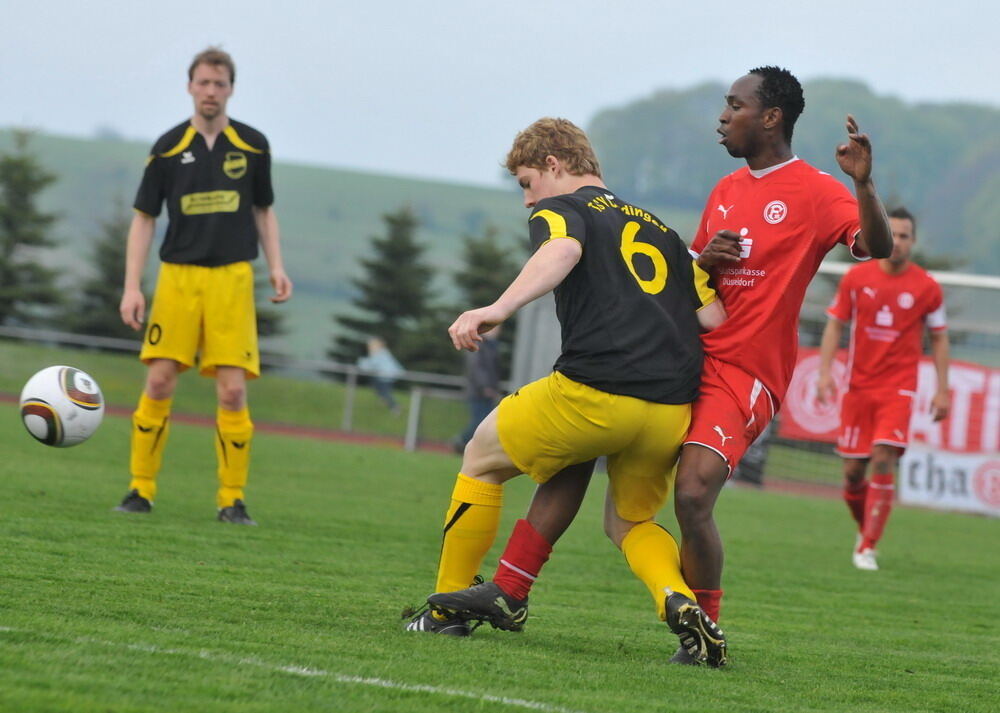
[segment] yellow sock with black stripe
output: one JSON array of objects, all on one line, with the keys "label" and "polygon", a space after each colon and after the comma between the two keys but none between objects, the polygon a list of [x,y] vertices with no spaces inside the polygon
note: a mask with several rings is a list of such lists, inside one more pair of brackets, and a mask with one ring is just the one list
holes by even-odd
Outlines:
[{"label": "yellow sock with black stripe", "polygon": [[230,411],[219,407],[217,411],[216,451],[218,460],[218,469],[219,489],[217,495],[217,505],[220,509],[232,506],[236,499],[244,500],[244,490],[248,477],[251,444],[254,428],[246,407],[238,411]]},{"label": "yellow sock with black stripe", "polygon": [[131,479],[129,490],[136,489],[142,497],[152,502],[156,494],[156,478],[161,467],[163,450],[169,434],[169,420],[172,398],[159,400],[150,398],[143,390],[137,408],[132,417],[132,429],[130,451],[130,467]]},{"label": "yellow sock with black stripe", "polygon": [[503,491],[503,485],[482,482],[459,472],[452,495],[451,503],[445,518],[441,551],[435,592],[446,592],[459,590],[470,586],[482,563],[483,558],[495,540],[499,525]]},{"label": "yellow sock with black stripe", "polygon": [[663,527],[653,522],[646,522],[633,527],[622,541],[622,551],[632,571],[648,588],[655,602],[660,620],[665,620],[665,587],[695,600],[695,596],[686,583],[681,573],[681,565],[678,545],[671,534]]}]

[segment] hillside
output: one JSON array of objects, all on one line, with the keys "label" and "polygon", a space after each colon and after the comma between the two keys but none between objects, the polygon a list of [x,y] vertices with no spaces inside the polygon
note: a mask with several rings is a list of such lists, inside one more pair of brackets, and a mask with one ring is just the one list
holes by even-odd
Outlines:
[{"label": "hillside", "polygon": [[[417,238],[428,246],[427,257],[439,269],[433,285],[443,301],[454,298],[450,275],[457,266],[459,241],[463,234],[479,234],[487,224],[495,225],[512,250],[520,252],[526,215],[515,187],[494,189],[280,162],[279,153],[274,176],[288,270],[296,284],[295,300],[282,308],[290,334],[269,349],[311,358],[322,357],[335,328],[331,314],[344,310],[350,297],[349,277],[356,274],[358,257],[368,254],[368,238],[382,231],[381,215],[402,205],[411,205],[421,223]],[[1000,274],[1000,128],[1000,109],[968,105],[915,105],[875,94],[858,82],[822,80],[806,84],[806,109],[796,129],[794,148],[801,157],[838,176],[833,147],[843,139],[843,117],[850,110],[874,139],[877,183],[886,201],[903,201],[916,211],[920,224],[920,249],[931,254],[953,253],[965,261],[964,270]],[[652,208],[685,238],[690,238],[707,194],[718,178],[741,165],[717,145],[714,131],[726,87],[706,84],[682,91],[661,91],[629,104],[599,112],[588,126],[609,183],[622,195]],[[54,232],[61,245],[46,258],[75,277],[88,266],[82,260],[101,220],[110,215],[116,199],[130,205],[149,144],[109,139],[79,139],[36,134],[30,147],[59,179],[43,196],[43,208],[61,215]],[[0,130],[0,151],[11,147],[11,132]]]},{"label": "hillside", "polygon": [[[281,307],[289,332],[286,343],[270,347],[309,358],[321,358],[335,327],[330,314],[344,308],[349,296],[348,276],[355,273],[358,258],[366,254],[369,236],[382,232],[381,214],[409,204],[420,219],[419,240],[428,246],[427,257],[440,269],[434,286],[442,296],[450,296],[449,272],[458,266],[457,244],[463,234],[479,234],[487,224],[496,225],[513,250],[521,250],[516,240],[523,239],[526,214],[515,192],[282,163],[275,164],[276,207],[282,227],[285,260],[296,289],[293,301]],[[97,231],[98,222],[111,213],[115,199],[131,204],[149,146],[140,143],[34,135],[30,147],[46,168],[60,177],[43,195],[42,208],[60,214],[54,233],[60,244],[46,259],[76,274],[82,269],[80,255],[88,255],[88,244]],[[11,133],[0,130],[0,151],[11,146]]]}]

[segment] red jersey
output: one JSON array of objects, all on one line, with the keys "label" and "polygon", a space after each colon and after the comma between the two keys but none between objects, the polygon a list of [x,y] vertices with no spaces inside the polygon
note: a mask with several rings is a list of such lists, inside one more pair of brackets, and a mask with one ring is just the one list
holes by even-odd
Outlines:
[{"label": "red jersey", "polygon": [[859,259],[868,257],[853,245],[860,228],[856,199],[845,186],[833,177],[798,159],[759,172],[743,168],[721,179],[710,195],[692,245],[692,252],[700,253],[718,230],[729,230],[741,235],[741,263],[713,269],[715,286],[729,317],[722,325],[702,336],[705,352],[722,361],[736,365],[762,382],[777,403],[783,398],[794,369],[798,345],[798,318],[805,292],[824,256],[838,243],[846,243]]},{"label": "red jersey", "polygon": [[841,281],[836,295],[826,314],[843,323],[851,322],[851,334],[848,359],[849,390],[886,389],[894,391],[912,391],[916,388],[918,364],[922,351],[922,337],[925,324],[931,331],[941,331],[947,328],[941,287],[923,268],[911,263],[900,274],[888,274],[877,261],[850,269]]}]

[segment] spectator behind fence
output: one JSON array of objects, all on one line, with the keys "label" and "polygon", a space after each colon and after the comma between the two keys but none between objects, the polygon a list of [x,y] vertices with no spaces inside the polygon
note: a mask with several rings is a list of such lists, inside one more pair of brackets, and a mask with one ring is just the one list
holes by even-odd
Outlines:
[{"label": "spectator behind fence", "polygon": [[501,324],[482,334],[484,338],[477,352],[466,352],[465,373],[467,380],[465,395],[469,410],[469,420],[464,431],[453,442],[454,451],[462,454],[466,445],[472,438],[478,425],[496,406],[500,393],[500,360],[498,339],[501,332]]},{"label": "spectator behind fence", "polygon": [[368,356],[360,358],[357,363],[358,367],[370,373],[374,390],[379,397],[395,415],[399,415],[400,408],[393,395],[393,387],[397,378],[403,373],[404,369],[388,348],[385,341],[377,337],[372,337],[367,341]]}]

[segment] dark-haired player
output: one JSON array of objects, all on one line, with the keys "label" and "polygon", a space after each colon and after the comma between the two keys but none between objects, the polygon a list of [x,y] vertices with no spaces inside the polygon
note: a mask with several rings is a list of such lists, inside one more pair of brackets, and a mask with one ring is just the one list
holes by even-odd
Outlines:
[{"label": "dark-haired player", "polygon": [[[448,330],[455,348],[477,350],[484,331],[507,320],[518,308],[554,289],[563,347],[552,374],[510,394],[479,426],[465,451],[445,523],[436,592],[427,600],[431,608],[412,619],[409,630],[467,635],[467,620],[486,620],[503,629],[520,630],[527,615],[527,600],[502,589],[502,578],[467,588],[497,534],[504,482],[524,472],[541,484],[568,467],[608,455],[609,492],[605,512],[605,532],[623,552],[631,569],[649,588],[661,620],[665,620],[691,654],[716,666],[725,663],[725,637],[697,606],[680,572],[677,546],[670,534],[652,520],[669,495],[672,471],[687,427],[701,367],[700,325],[709,328],[721,324],[725,314],[703,271],[697,268],[679,237],[652,213],[624,201],[604,185],[596,157],[584,132],[565,119],[540,119],[518,135],[505,163],[523,190],[534,254],[496,303],[461,314]],[[547,558],[551,546],[528,520],[519,520],[513,539],[526,543],[527,558],[500,564],[530,578]]]},{"label": "dark-haired player", "polygon": [[716,500],[733,467],[780,406],[796,362],[798,316],[806,289],[824,256],[838,243],[846,243],[857,257],[888,257],[892,244],[887,218],[872,181],[872,153],[868,136],[860,133],[854,117],[847,116],[848,141],[836,148],[836,159],[842,171],[853,180],[856,199],[838,180],[798,159],[791,147],[794,124],[805,105],[799,81],[786,70],[771,66],[756,68],[734,82],[725,98],[726,105],[719,118],[719,142],[733,157],[745,159],[747,165],[720,180],[709,196],[692,247],[700,266],[711,272],[729,317],[722,326],[702,336],[705,354],[700,394],[694,405],[691,425],[679,462],[676,482],[675,509],[682,534],[681,555],[684,575],[703,610],[717,622],[722,598],[723,546],[712,514]]},{"label": "dark-haired player", "polygon": [[[942,289],[932,276],[909,260],[917,236],[913,215],[902,207],[888,213],[894,245],[891,257],[856,266],[844,276],[828,312],[829,319],[822,338],[818,399],[822,402],[833,401],[836,388],[830,369],[846,323],[851,325],[846,390],[842,400],[837,451],[843,458],[845,479],[843,497],[860,530],[852,556],[855,567],[864,570],[877,570],[876,548],[892,509],[897,462],[908,443],[909,427],[925,325],[929,332],[930,348],[937,375],[937,389],[930,404],[935,422],[946,418],[950,404],[948,382],[949,345]],[[873,470],[870,483],[865,477],[869,462]]]},{"label": "dark-haired player", "polygon": [[161,207],[165,201],[170,222],[159,254],[162,262],[140,359],[149,366],[144,389],[133,417],[129,491],[116,510],[137,513],[150,512],[156,493],[156,480],[169,429],[169,414],[179,372],[198,364],[201,374],[216,378],[218,405],[215,443],[218,461],[218,520],[253,526],[244,501],[253,427],[247,406],[246,379],[260,375],[251,262],[258,254],[258,241],[268,262],[275,303],[290,299],[293,287],[283,267],[270,171],[271,161],[267,140],[258,130],[229,118],[225,110],[234,87],[235,67],[230,55],[214,47],[197,54],[190,66],[188,90],[194,102],[194,115],[159,138],[152,148],[134,204],[135,211],[128,235],[125,282],[119,311],[124,322],[136,330],[142,327],[146,308],[140,282]]}]

